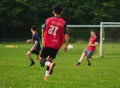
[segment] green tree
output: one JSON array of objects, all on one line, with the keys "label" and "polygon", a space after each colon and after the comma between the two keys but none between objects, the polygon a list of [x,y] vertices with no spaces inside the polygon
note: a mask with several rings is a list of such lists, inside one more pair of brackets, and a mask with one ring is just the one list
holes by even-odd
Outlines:
[{"label": "green tree", "polygon": [[14,0],[6,1],[8,0],[2,0],[0,4],[0,20],[1,30],[0,30],[2,38],[6,39],[10,38],[8,39],[12,38],[10,39],[16,38],[16,39],[20,37],[21,37],[21,38],[26,36],[30,34],[26,34],[26,31],[27,33],[30,29],[30,27],[33,23],[34,25],[36,21],[37,23],[36,15],[37,17],[37,10],[25,2],[26,1]]},{"label": "green tree", "polygon": [[[0,0],[0,34],[1,32],[0,38],[4,40],[9,38],[9,40],[12,39],[16,38],[17,39],[25,39],[25,38],[30,36],[30,31],[29,33],[30,26],[34,24],[34,26],[35,24],[38,28],[40,32],[41,26],[43,24],[44,24],[46,18],[52,16],[52,8],[53,4],[61,4],[63,8],[63,13],[65,13],[61,16],[67,21],[67,24],[98,24],[102,21],[112,21],[119,22],[120,20],[119,15],[120,17],[120,4],[119,0],[73,0],[50,0]],[[75,34],[78,35],[80,34]]]}]

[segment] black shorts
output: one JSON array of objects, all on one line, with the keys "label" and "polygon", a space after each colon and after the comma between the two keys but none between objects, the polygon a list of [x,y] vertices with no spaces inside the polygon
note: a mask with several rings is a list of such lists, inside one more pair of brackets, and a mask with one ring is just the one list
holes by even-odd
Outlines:
[{"label": "black shorts", "polygon": [[32,50],[31,53],[34,54],[39,55],[40,50]]},{"label": "black shorts", "polygon": [[50,56],[50,58],[55,59],[56,55],[58,51],[58,49],[56,49],[48,47],[43,47],[41,53],[40,57],[44,58],[48,58],[46,57]]}]

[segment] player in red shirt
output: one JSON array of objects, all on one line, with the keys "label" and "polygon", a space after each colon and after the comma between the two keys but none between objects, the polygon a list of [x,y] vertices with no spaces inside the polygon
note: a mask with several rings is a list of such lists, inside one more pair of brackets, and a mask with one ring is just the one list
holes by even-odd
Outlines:
[{"label": "player in red shirt", "polygon": [[88,46],[85,48],[79,60],[76,65],[79,66],[80,65],[82,60],[83,60],[84,56],[88,57],[87,58],[88,64],[89,67],[91,64],[90,59],[91,59],[94,52],[98,43],[96,34],[95,33],[92,29],[90,32],[91,36],[89,40]]},{"label": "player in red shirt", "polygon": [[67,30],[66,21],[62,18],[61,17],[62,13],[62,9],[60,5],[54,5],[53,7],[53,11],[52,11],[54,16],[53,17],[49,17],[47,20],[46,18],[45,25],[43,28],[42,32],[43,42],[42,40],[43,44],[42,42],[43,46],[43,49],[42,49],[40,57],[41,57],[41,66],[45,66],[44,65],[46,66],[46,71],[44,79],[47,80],[49,76],[50,75],[52,74],[54,66],[55,66],[55,62],[54,64],[53,59],[55,59],[57,53],[61,46],[63,45],[65,39],[66,43],[66,45],[64,49],[66,51],[68,46],[69,38],[69,36]]}]

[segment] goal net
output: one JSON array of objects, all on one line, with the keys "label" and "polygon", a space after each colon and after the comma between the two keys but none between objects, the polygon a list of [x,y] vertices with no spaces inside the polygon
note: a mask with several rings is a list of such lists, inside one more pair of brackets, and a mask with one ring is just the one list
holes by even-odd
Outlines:
[{"label": "goal net", "polygon": [[[75,49],[76,47],[78,49],[79,47],[79,52],[82,53],[83,49],[86,48],[87,44],[88,46],[88,42],[90,37],[90,31],[93,30],[95,31],[99,41],[100,37],[99,38],[100,35],[100,25],[67,25],[68,29],[69,29],[70,39],[70,43],[72,43],[72,42],[78,46],[73,48]],[[94,51],[93,59],[95,56],[95,58],[100,56],[100,53],[99,48],[100,50],[99,43],[98,45],[95,52]]]},{"label": "goal net", "polygon": [[120,41],[120,22],[101,22],[100,25],[100,57],[105,56],[115,55],[118,56],[114,53],[117,53],[117,50],[119,53],[120,48],[119,50],[120,45],[119,47],[120,43],[119,45]]}]

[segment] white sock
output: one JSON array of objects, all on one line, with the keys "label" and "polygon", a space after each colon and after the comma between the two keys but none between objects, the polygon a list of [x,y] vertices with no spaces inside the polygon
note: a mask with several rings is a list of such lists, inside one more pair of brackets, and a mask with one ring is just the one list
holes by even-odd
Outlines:
[{"label": "white sock", "polygon": [[49,71],[46,71],[45,76],[49,76]]},{"label": "white sock", "polygon": [[45,66],[49,66],[51,62],[50,61],[46,61],[45,64]]}]

